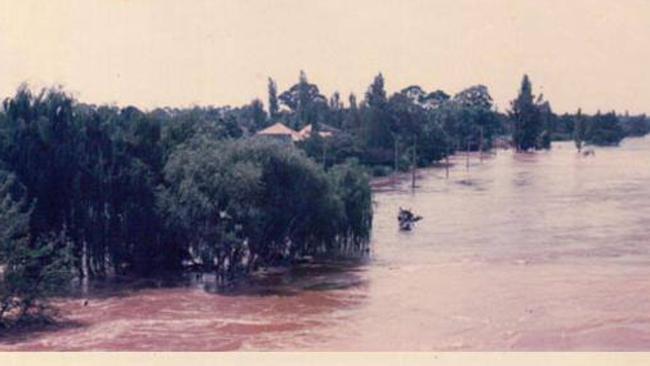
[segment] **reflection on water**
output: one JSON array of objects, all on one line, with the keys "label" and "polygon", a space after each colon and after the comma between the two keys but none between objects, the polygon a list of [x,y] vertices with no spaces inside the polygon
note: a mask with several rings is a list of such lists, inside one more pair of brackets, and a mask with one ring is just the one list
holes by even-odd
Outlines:
[{"label": "reflection on water", "polygon": [[[59,304],[65,319],[77,325],[0,341],[0,349],[18,350],[650,350],[650,138],[624,140],[622,147],[596,149],[596,156],[584,157],[577,154],[571,143],[556,143],[552,151],[519,155],[505,150],[485,158],[481,164],[476,156],[467,170],[464,156],[458,156],[447,180],[444,169],[423,170],[415,193],[410,188],[410,181],[383,187],[375,194],[376,212],[374,223],[372,261],[359,265],[301,267],[292,271],[261,274],[235,293],[215,294],[192,282],[185,286],[123,289],[114,296],[94,296],[86,307],[78,300],[62,300]],[[410,207],[424,218],[412,232],[398,232],[396,216],[399,207]]]}]

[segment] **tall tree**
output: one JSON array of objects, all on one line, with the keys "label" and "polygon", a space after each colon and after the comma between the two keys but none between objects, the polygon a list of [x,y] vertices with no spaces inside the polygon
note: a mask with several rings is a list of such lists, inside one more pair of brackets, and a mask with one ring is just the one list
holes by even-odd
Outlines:
[{"label": "tall tree", "polygon": [[276,122],[279,115],[279,106],[277,94],[277,84],[272,78],[268,78],[268,91],[269,113],[269,118],[272,123]]},{"label": "tall tree", "polygon": [[514,123],[513,142],[517,151],[526,151],[537,147],[538,139],[542,131],[542,122],[539,108],[535,102],[534,96],[532,92],[532,85],[529,79],[528,75],[524,75],[521,85],[518,97],[511,102],[511,109],[508,114]]},{"label": "tall tree", "polygon": [[385,108],[387,101],[387,95],[385,89],[384,82],[384,78],[381,72],[377,75],[376,75],[372,83],[369,87],[365,95],[366,99],[365,100],[367,105],[371,108]]},{"label": "tall tree", "polygon": [[338,91],[336,91],[331,96],[329,104],[330,116],[327,122],[332,125],[338,128],[342,128],[344,117],[344,106],[341,100],[340,95]]},{"label": "tall tree", "polygon": [[366,145],[371,148],[377,148],[392,149],[393,145],[393,138],[390,126],[391,123],[388,108],[388,102],[384,84],[384,80],[383,76],[380,72],[374,79],[367,91],[365,97],[365,103],[369,112],[364,114],[365,118],[363,131]]},{"label": "tall tree", "polygon": [[309,83],[305,72],[301,71],[298,83],[294,85],[288,90],[282,93],[279,97],[280,101],[293,111],[293,119],[292,128],[299,129],[311,122],[315,126],[325,115],[328,109],[327,98],[320,93],[317,85]]},{"label": "tall tree", "polygon": [[357,99],[355,94],[351,93],[348,98],[349,102],[349,106],[343,126],[342,126],[345,131],[350,132],[358,133],[361,126],[361,117],[359,109],[357,103]]},{"label": "tall tree", "polygon": [[269,125],[266,113],[264,110],[264,106],[261,100],[255,98],[250,104],[245,107],[245,109],[247,116],[251,121],[252,132],[254,132],[263,129]]}]

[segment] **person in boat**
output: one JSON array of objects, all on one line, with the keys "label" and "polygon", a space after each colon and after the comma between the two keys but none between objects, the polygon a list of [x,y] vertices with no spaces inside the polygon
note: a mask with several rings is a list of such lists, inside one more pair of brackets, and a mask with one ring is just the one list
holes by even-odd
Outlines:
[{"label": "person in boat", "polygon": [[423,217],[414,215],[410,209],[404,209],[400,207],[398,216],[398,220],[400,227],[400,229],[405,230],[410,230],[413,224],[418,221]]}]

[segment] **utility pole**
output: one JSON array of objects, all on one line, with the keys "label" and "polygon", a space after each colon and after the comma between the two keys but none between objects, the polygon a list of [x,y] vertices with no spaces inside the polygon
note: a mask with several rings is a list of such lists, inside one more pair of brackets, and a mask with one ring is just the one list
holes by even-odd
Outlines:
[{"label": "utility pole", "polygon": [[481,125],[480,130],[480,142],[479,151],[480,161],[482,164],[483,160],[483,156],[484,142],[484,137],[483,128]]},{"label": "utility pole", "polygon": [[466,169],[469,170],[470,160],[470,140],[468,136],[467,140],[467,144],[466,159]]},{"label": "utility pole", "polygon": [[[448,180],[449,176],[449,157],[451,150],[450,143],[445,142],[446,149],[445,160],[446,177]],[[448,135],[445,132],[445,141],[449,141]]]},{"label": "utility pole", "polygon": [[416,139],[414,136],[413,141],[413,146],[412,165],[412,186],[413,190],[415,188],[416,170]]},{"label": "utility pole", "polygon": [[393,173],[395,176],[398,172],[398,140],[397,136],[395,136],[394,141],[394,171]]},{"label": "utility pole", "polygon": [[326,158],[327,146],[327,142],[326,138],[323,138],[323,169],[326,169]]},{"label": "utility pole", "polygon": [[445,160],[446,176],[447,180],[449,177],[449,158],[450,150],[451,149],[447,148],[447,152],[445,156]]}]

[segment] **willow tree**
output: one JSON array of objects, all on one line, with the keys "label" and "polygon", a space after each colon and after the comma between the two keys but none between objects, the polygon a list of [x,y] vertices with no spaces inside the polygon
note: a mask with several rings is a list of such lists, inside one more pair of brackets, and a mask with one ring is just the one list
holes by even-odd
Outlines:
[{"label": "willow tree", "polygon": [[166,188],[160,193],[159,202],[167,225],[179,241],[187,244],[189,258],[206,270],[214,271],[225,279],[248,272],[262,266],[289,264],[294,259],[306,256],[334,256],[352,251],[363,251],[367,245],[372,214],[368,182],[361,176],[360,169],[344,170],[336,169],[337,174],[335,180],[320,166],[299,150],[267,141],[217,141],[199,137],[180,147],[170,158],[165,168]]}]

